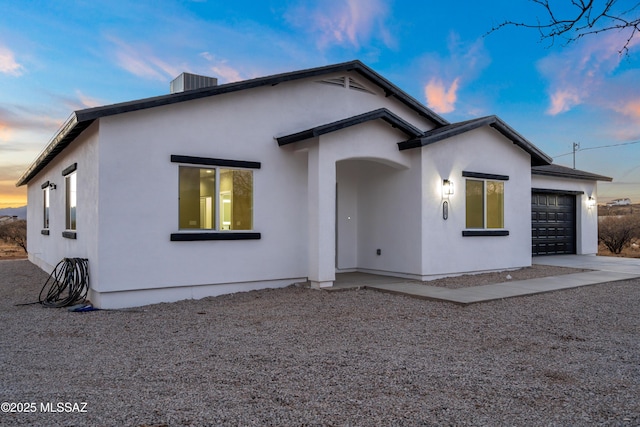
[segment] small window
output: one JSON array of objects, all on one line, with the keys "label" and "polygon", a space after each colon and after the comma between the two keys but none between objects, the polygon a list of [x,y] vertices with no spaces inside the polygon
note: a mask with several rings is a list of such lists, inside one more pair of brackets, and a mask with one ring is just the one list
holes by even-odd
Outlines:
[{"label": "small window", "polygon": [[504,182],[488,180],[476,180],[466,179],[466,228],[485,229],[499,229],[504,228]]},{"label": "small window", "polygon": [[77,206],[77,176],[75,171],[65,176],[65,198],[66,202],[65,217],[65,228],[68,230],[76,230],[76,222],[77,214],[76,210]]},{"label": "small window", "polygon": [[179,229],[222,230],[253,230],[253,172],[249,170],[179,166]]},{"label": "small window", "polygon": [[43,189],[43,228],[48,230],[49,226],[49,222],[50,200],[50,190],[48,186]]}]

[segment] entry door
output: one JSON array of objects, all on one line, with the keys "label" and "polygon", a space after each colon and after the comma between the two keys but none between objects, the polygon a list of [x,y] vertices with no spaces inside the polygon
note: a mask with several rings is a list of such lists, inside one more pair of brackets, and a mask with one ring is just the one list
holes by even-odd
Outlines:
[{"label": "entry door", "polygon": [[532,195],[532,255],[576,254],[576,194],[566,194],[535,192]]}]

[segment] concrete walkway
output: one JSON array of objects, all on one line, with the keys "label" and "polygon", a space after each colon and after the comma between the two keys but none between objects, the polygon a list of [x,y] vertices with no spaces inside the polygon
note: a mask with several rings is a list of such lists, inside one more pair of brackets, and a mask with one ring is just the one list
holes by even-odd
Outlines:
[{"label": "concrete walkway", "polygon": [[463,305],[500,299],[541,293],[602,283],[636,278],[640,277],[640,259],[607,257],[588,255],[559,255],[532,258],[534,264],[548,265],[595,270],[586,272],[518,281],[512,281],[501,283],[456,289],[451,289],[426,285],[419,281],[361,273],[348,273],[338,274],[334,287],[328,290],[339,290],[359,287],[368,288],[391,293],[397,293],[419,298],[452,302]]}]

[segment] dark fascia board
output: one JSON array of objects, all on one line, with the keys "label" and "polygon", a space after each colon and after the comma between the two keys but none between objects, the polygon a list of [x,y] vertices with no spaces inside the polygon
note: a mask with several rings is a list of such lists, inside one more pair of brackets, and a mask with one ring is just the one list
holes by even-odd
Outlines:
[{"label": "dark fascia board", "polygon": [[43,151],[39,155],[36,159],[22,175],[16,184],[17,187],[28,183],[34,177],[52,160],[63,150],[83,131],[94,121],[79,123],[75,112],[73,113],[61,127]]},{"label": "dark fascia board", "polygon": [[532,174],[537,175],[550,176],[595,181],[605,181],[610,182],[614,180],[610,177],[604,176],[570,168],[558,165],[551,164],[540,166],[532,167]]},{"label": "dark fascia board", "polygon": [[376,110],[330,123],[292,134],[275,138],[280,146],[290,144],[339,130],[373,120],[381,119],[410,136],[415,137],[424,134],[421,130],[417,128],[385,108],[381,108]]},{"label": "dark fascia board", "polygon": [[531,155],[531,162],[532,166],[543,165],[549,165],[553,159],[539,149],[498,117],[494,115],[451,124],[426,132],[424,136],[399,143],[399,149],[403,150],[421,147],[485,126],[490,126],[495,129],[518,146]]},{"label": "dark fascia board", "polygon": [[26,184],[35,176],[56,156],[63,150],[83,131],[99,118],[114,115],[167,105],[269,85],[273,86],[285,82],[324,75],[336,72],[355,71],[383,89],[387,96],[393,96],[423,117],[427,118],[438,126],[444,126],[450,123],[444,119],[358,60],[298,71],[290,72],[205,88],[126,102],[81,110],[74,112],[52,139],[43,152],[25,172],[16,184],[17,187]]},{"label": "dark fascia board", "polygon": [[87,109],[76,112],[79,121],[92,120],[102,117],[166,105],[263,86],[274,86],[284,82],[320,76],[336,72],[355,71],[383,89],[387,96],[393,96],[422,116],[433,122],[438,126],[443,126],[450,123],[400,89],[389,81],[358,60],[348,62],[279,74],[199,89],[116,104]]},{"label": "dark fascia board", "polygon": [[580,195],[584,194],[584,191],[574,190],[564,190],[552,189],[536,188],[532,188],[532,193],[537,193],[558,194],[565,194],[576,195]]}]

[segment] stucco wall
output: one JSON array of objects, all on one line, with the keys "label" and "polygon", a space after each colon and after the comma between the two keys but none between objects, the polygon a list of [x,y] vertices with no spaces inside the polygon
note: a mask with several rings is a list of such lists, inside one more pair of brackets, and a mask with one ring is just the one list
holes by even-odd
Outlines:
[{"label": "stucco wall", "polygon": [[[64,257],[78,257],[91,259],[90,269],[97,268],[97,248],[98,232],[97,228],[98,210],[98,124],[94,123],[64,151],[64,155],[56,158],[31,181],[28,187],[27,221],[28,225],[27,232],[29,259],[45,271],[50,272]],[[76,239],[62,238],[62,233],[65,229],[65,179],[61,171],[77,162],[77,222]],[[56,189],[50,190],[50,218],[49,235],[43,235],[43,192],[41,185],[47,181],[56,185]]]},{"label": "stucco wall", "polygon": [[[531,180],[529,155],[491,128],[482,128],[418,149],[399,151],[396,143],[408,136],[378,119],[279,148],[274,138],[384,107],[426,131],[434,125],[376,87],[369,84],[370,93],[307,80],[264,87],[102,118],[85,132],[29,184],[29,223],[41,223],[42,199],[40,184],[47,180],[60,184],[51,205],[51,236],[39,236],[40,228],[29,226],[30,257],[47,270],[64,256],[89,257],[93,301],[100,307],[123,307],[281,285],[308,279],[319,286],[332,283],[336,267],[418,278],[518,267],[530,265],[530,198]],[[170,162],[173,155],[261,162],[261,168],[253,170],[254,194],[254,231],[261,233],[260,240],[171,242],[170,235],[178,232],[178,163]],[[463,170],[510,176],[505,183],[505,226],[510,236],[492,237],[463,237],[465,215]],[[61,238],[64,222],[64,189],[60,171],[73,162],[78,162],[78,240]],[[442,181],[446,177],[455,183],[455,194],[449,198],[449,220],[442,220]],[[355,78],[368,85],[358,74]]]},{"label": "stucco wall", "polygon": [[[100,191],[91,203],[101,211],[90,219],[96,222],[95,250],[81,252],[90,258],[94,302],[104,307],[138,305],[140,301],[154,302],[216,294],[229,289],[243,290],[266,286],[281,286],[310,277],[309,230],[308,180],[309,142],[279,148],[273,137],[290,133],[383,107],[410,118],[415,125],[427,130],[432,125],[399,102],[380,93],[373,94],[307,81],[292,82],[108,117],[100,118],[100,167],[95,168],[94,186]],[[261,240],[226,241],[172,242],[169,235],[178,232],[178,164],[170,162],[170,155],[181,155],[261,162],[261,168],[254,170],[254,230],[261,233]],[[366,152],[365,156],[407,158],[407,154],[399,153],[395,143],[407,137],[384,122],[376,121],[324,136],[320,145],[333,163]],[[335,223],[335,199],[334,205],[321,214]],[[70,161],[66,150],[58,159],[65,165]],[[157,289],[147,299],[140,290]],[[322,251],[322,257],[334,257],[335,252]],[[332,258],[331,276],[335,274],[335,262]],[[87,214],[79,202],[79,215]],[[379,143],[370,144],[375,134]],[[332,184],[335,192],[335,172]],[[371,91],[382,92],[373,86]]]},{"label": "stucco wall", "polygon": [[592,197],[597,200],[597,181],[570,179],[533,174],[532,177],[532,188],[584,192],[576,196],[576,250],[577,254],[596,254],[598,250],[598,230],[597,207],[589,208],[587,204],[588,197]]},{"label": "stucco wall", "polygon": [[[423,211],[422,222],[424,226],[422,235],[423,261],[423,273],[426,279],[441,275],[517,268],[531,265],[530,155],[491,128],[484,127],[423,147]],[[504,229],[509,231],[509,236],[484,236],[462,237],[462,231],[466,229],[465,192],[465,178],[461,174],[466,171],[488,174],[506,175],[510,178],[504,182]],[[450,179],[454,185],[454,194],[447,199],[442,196],[442,179]],[[446,199],[449,203],[447,220],[443,219],[443,203]]]}]

